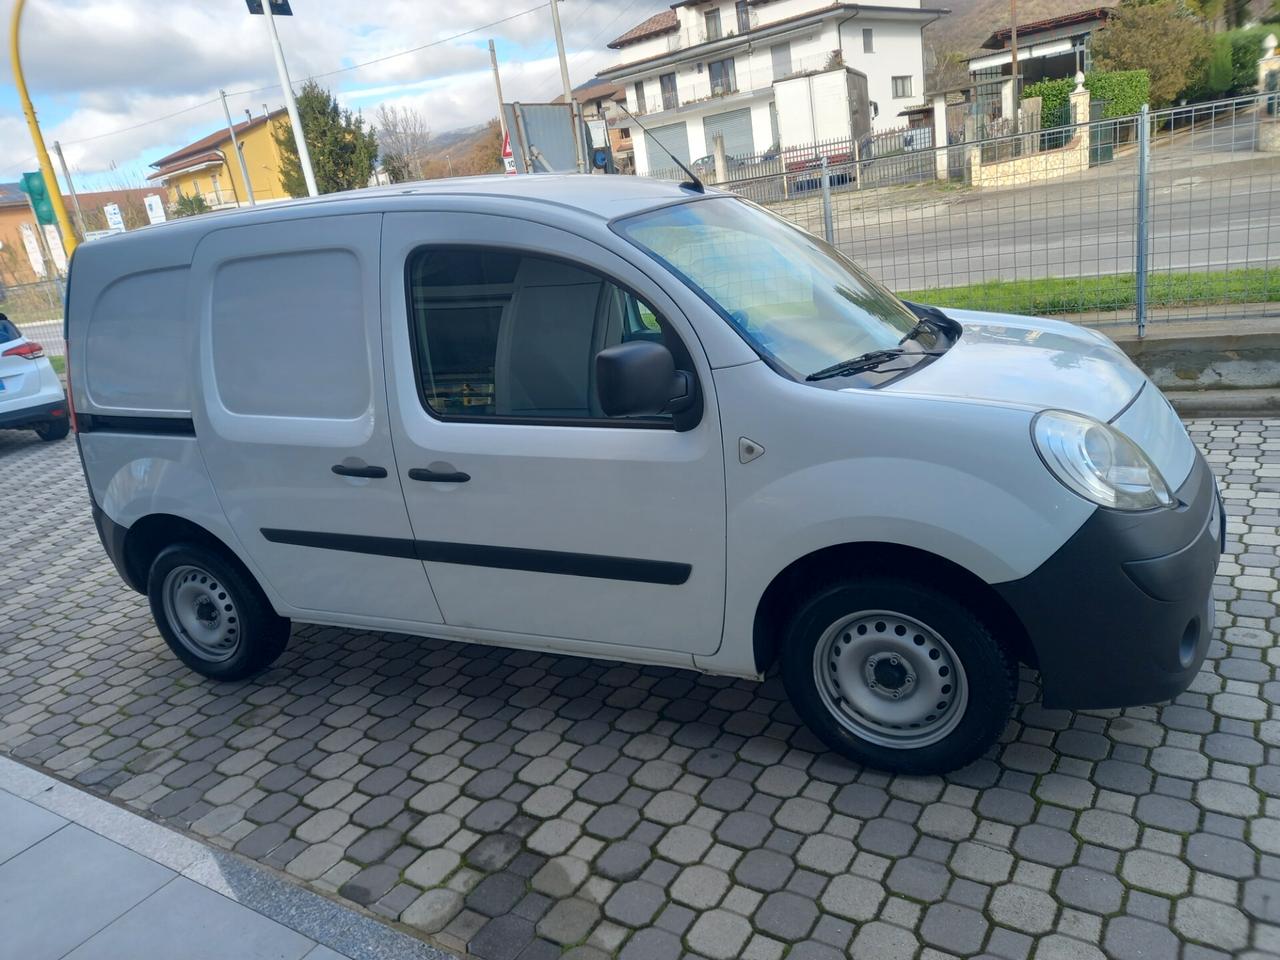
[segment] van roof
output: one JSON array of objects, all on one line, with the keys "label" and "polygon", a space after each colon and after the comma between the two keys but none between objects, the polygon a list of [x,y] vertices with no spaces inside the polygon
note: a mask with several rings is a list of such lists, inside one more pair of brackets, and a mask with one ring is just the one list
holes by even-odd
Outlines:
[{"label": "van roof", "polygon": [[538,174],[517,176],[494,175],[411,182],[335,193],[218,211],[150,226],[93,241],[94,245],[120,242],[132,234],[154,230],[164,230],[186,225],[194,230],[200,224],[227,226],[226,218],[252,218],[259,222],[273,220],[272,212],[288,213],[288,219],[296,219],[300,211],[310,208],[316,217],[331,214],[335,205],[357,204],[367,213],[369,206],[390,211],[400,205],[411,206],[414,198],[445,196],[491,198],[501,197],[568,208],[595,219],[611,219],[689,198],[696,194],[674,182],[622,175],[596,176],[576,174]]}]

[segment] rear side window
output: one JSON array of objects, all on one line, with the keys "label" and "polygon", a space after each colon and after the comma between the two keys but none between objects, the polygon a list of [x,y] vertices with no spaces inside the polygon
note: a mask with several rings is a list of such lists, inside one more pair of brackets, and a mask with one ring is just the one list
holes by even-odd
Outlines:
[{"label": "rear side window", "polygon": [[4,315],[0,314],[0,343],[7,342],[21,338],[21,334],[15,325],[7,319]]},{"label": "rear side window", "polygon": [[227,410],[241,415],[334,419],[355,419],[367,411],[371,398],[365,327],[365,308],[360,264],[350,251],[325,249],[228,261],[218,268],[213,285],[212,326],[212,359],[219,393]]},{"label": "rear side window", "polygon": [[[443,418],[516,419],[581,421],[605,418],[597,399],[594,375],[594,356],[606,347],[636,339],[666,341],[658,313],[631,293],[599,274],[557,260],[498,250],[464,249],[421,249],[412,254],[407,265],[409,312],[420,396],[431,413]],[[669,417],[643,419],[668,423]]]}]

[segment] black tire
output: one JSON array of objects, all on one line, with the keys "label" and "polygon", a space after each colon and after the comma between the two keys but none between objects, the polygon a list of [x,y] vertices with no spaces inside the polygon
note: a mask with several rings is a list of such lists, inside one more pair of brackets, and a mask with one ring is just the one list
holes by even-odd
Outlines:
[{"label": "black tire", "polygon": [[70,429],[69,420],[65,419],[48,421],[34,428],[41,441],[50,442],[61,440],[68,436]]},{"label": "black tire", "polygon": [[[1016,665],[982,622],[962,602],[929,584],[899,577],[879,576],[823,585],[799,605],[784,638],[779,656],[782,678],[793,706],[812,731],[833,750],[862,765],[907,774],[938,774],[961,767],[982,756],[999,738],[1009,720],[1016,695]],[[858,734],[859,714],[849,701],[821,691],[815,661],[819,645],[838,622],[865,611],[867,622],[898,615],[922,625],[942,640],[961,667],[956,689],[963,683],[967,701],[952,708],[949,733],[943,725],[934,729],[941,738],[932,743],[888,745]],[[854,668],[844,674],[849,684],[856,684],[860,666],[868,688],[875,688],[875,668],[867,666],[878,654],[862,659],[862,649],[875,649],[876,640],[864,641],[871,646],[842,650],[851,637],[840,628],[830,635],[834,657],[829,666],[834,679],[841,652],[850,654]],[[914,691],[923,694],[926,683],[941,682],[926,674],[934,651],[927,645],[919,648],[929,655],[913,661],[920,680]],[[890,676],[905,704],[910,690],[896,672]],[[889,699],[883,687],[853,693],[874,700],[873,694]],[[885,731],[890,738],[914,736],[910,730]],[[906,649],[903,662],[915,655]]]},{"label": "black tire", "polygon": [[[290,620],[277,615],[259,586],[237,561],[229,558],[223,551],[194,543],[179,543],[163,549],[153,561],[148,577],[148,597],[155,622],[170,649],[191,669],[210,679],[231,681],[249,678],[272,664],[284,652],[290,635]],[[177,614],[171,619],[168,605],[187,612],[188,620],[204,611],[209,616],[209,634],[223,641],[215,655],[196,638],[204,636],[198,626],[189,631]],[[171,590],[176,594],[167,606],[165,593]]]}]

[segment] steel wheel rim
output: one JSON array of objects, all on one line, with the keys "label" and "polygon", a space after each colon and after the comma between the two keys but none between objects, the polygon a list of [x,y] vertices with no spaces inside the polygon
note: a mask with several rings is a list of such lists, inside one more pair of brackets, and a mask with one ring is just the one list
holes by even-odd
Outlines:
[{"label": "steel wheel rim", "polygon": [[170,627],[184,647],[200,659],[211,662],[223,662],[235,655],[240,641],[240,619],[236,603],[226,586],[207,571],[193,565],[184,565],[173,568],[166,576],[162,589],[164,610]]},{"label": "steel wheel rim", "polygon": [[969,691],[963,665],[951,646],[938,632],[912,617],[890,611],[874,610],[858,612],[838,619],[824,631],[815,648],[813,665],[816,684],[824,705],[841,726],[858,737],[876,745],[896,749],[915,749],[935,744],[953,732],[965,713]]}]

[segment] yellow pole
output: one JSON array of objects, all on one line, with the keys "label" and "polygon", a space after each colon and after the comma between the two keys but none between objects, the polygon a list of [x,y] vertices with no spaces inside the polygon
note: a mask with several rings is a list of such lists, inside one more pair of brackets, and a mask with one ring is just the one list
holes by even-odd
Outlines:
[{"label": "yellow pole", "polygon": [[39,164],[60,230],[64,248],[69,259],[77,245],[76,234],[72,228],[63,200],[57,177],[44,142],[29,95],[21,65],[19,53],[19,42],[20,26],[25,0],[14,0],[11,22],[10,41],[10,53],[16,85],[37,154]]}]

